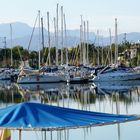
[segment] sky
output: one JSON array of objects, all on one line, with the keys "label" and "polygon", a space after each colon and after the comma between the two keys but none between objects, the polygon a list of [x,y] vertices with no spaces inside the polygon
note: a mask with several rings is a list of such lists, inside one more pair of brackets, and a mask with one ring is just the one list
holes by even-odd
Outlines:
[{"label": "sky", "polygon": [[59,3],[59,7],[62,6],[64,7],[64,12],[66,15],[67,28],[70,29],[79,29],[80,23],[80,15],[82,15],[84,20],[89,21],[89,30],[91,31],[95,31],[100,30],[103,34],[108,33],[108,29],[110,28],[114,31],[114,21],[116,17],[118,21],[118,31],[119,33],[130,32],[140,32],[140,0],[0,0],[0,23],[8,23],[17,22],[17,21],[26,23],[31,26],[33,26],[35,19],[37,15],[37,11],[39,10],[41,11],[41,15],[45,18],[47,18],[47,11],[51,12],[50,13],[50,22],[51,26],[53,23],[53,19],[56,15],[56,7],[57,3]]}]

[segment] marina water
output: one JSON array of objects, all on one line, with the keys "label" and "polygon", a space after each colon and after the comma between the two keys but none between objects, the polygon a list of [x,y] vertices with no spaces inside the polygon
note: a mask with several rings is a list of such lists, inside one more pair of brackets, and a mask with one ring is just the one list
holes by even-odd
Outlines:
[{"label": "marina water", "polygon": [[[79,84],[67,84],[63,83],[45,84],[18,84],[12,83],[8,81],[0,81],[0,107],[3,108],[22,102],[28,101],[31,102],[35,102],[52,105],[76,109],[92,111],[107,113],[120,114],[140,114],[140,81],[126,81],[119,83],[101,83]],[[22,140],[28,139],[41,140],[78,140],[76,139],[85,140],[100,140],[104,139],[111,140],[139,140],[140,136],[139,129],[140,131],[140,120],[120,124],[99,126],[97,127],[75,129],[60,131],[56,132],[56,131],[52,132],[26,131],[22,131]],[[11,136],[12,140],[18,140],[19,131],[10,131],[12,132]]]}]

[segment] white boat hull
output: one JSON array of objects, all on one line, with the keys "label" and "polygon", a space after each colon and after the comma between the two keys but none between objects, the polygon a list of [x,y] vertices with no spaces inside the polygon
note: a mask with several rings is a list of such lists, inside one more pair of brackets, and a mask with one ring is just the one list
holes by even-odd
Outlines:
[{"label": "white boat hull", "polygon": [[117,73],[113,72],[115,73],[111,72],[113,73],[108,73],[100,74],[96,76],[93,76],[95,77],[91,80],[94,82],[95,81],[104,81],[102,82],[107,81],[122,81],[135,80],[140,79],[140,73],[133,72],[129,72],[123,73],[125,72],[120,73],[122,72]]},{"label": "white boat hull", "polygon": [[29,84],[32,83],[30,84],[35,83],[52,83],[65,82],[66,81],[64,76],[63,75],[51,74],[41,74],[43,75],[36,74],[38,75],[34,74],[36,75],[29,75],[23,76],[18,78],[17,83],[22,84],[22,83],[25,84]]}]

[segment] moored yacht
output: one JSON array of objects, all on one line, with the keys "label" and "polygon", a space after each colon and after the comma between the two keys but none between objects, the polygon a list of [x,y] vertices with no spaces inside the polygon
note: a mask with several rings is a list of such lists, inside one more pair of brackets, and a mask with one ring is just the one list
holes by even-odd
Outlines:
[{"label": "moored yacht", "polygon": [[14,79],[16,79],[18,75],[18,71],[14,70],[16,69],[8,68],[1,68],[0,71],[0,80],[10,80],[14,81]]},{"label": "moored yacht", "polygon": [[69,67],[68,74],[67,78],[68,76],[67,82],[72,83],[87,83],[89,80],[88,74],[89,76],[88,71],[88,70],[82,67],[78,67],[74,66],[76,67],[70,67],[72,68]]},{"label": "moored yacht", "polygon": [[27,74],[22,71],[22,74],[19,75],[17,82],[18,83],[30,84],[35,83],[50,83],[65,82],[66,80],[65,75],[63,73],[55,72],[47,72],[49,73],[45,72],[39,72],[41,71],[36,72],[38,71],[34,72],[35,71],[31,72],[31,70],[29,74]]},{"label": "moored yacht", "polygon": [[101,81],[99,82],[106,81],[120,81],[135,80],[140,79],[140,73],[136,71],[132,68],[123,67],[119,66],[117,67],[107,66],[99,72],[94,74],[92,80],[93,81]]}]

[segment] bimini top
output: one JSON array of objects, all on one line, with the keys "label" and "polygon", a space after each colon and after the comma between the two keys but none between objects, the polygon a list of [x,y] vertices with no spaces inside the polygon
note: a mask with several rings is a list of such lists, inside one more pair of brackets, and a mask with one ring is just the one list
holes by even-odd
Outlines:
[{"label": "bimini top", "polygon": [[27,102],[18,104],[2,109],[0,109],[0,128],[4,128],[22,130],[48,130],[48,131],[75,128],[92,126],[105,125],[109,124],[118,123],[135,120],[139,119],[138,118],[137,116],[119,115],[102,113],[78,110],[65,108],[47,105],[42,104],[38,103],[28,103]]}]

